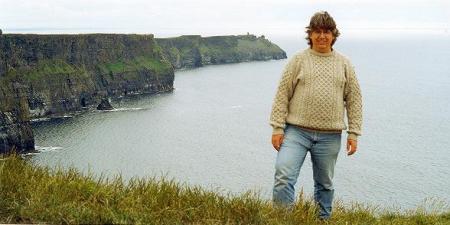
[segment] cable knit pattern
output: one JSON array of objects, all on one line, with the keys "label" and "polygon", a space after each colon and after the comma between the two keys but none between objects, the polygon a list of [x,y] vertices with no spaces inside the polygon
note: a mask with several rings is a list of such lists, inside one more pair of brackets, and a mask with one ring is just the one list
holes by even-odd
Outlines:
[{"label": "cable knit pattern", "polygon": [[283,134],[286,123],[300,126],[306,128],[322,131],[338,131],[347,129],[344,119],[346,110],[347,114],[349,139],[357,140],[357,136],[361,135],[362,117],[362,99],[360,89],[353,67],[348,59],[334,50],[329,53],[320,53],[311,49],[307,49],[294,55],[284,69],[274,102],[270,119],[270,123],[274,129],[272,134]]}]

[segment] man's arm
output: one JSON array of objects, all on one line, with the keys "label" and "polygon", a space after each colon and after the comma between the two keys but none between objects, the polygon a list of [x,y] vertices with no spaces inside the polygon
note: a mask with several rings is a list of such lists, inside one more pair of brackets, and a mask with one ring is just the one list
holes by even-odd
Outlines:
[{"label": "man's arm", "polygon": [[270,123],[273,128],[272,143],[273,146],[278,152],[280,148],[284,138],[284,129],[286,125],[286,116],[287,118],[289,100],[290,100],[293,94],[294,88],[293,81],[299,72],[299,64],[298,57],[296,54],[288,63],[285,67],[280,81],[274,101],[270,118]]},{"label": "man's arm", "polygon": [[284,134],[284,131],[288,109],[289,100],[291,99],[294,90],[293,81],[298,73],[299,71],[299,62],[297,54],[291,59],[285,67],[280,81],[278,87],[275,98],[273,103],[272,110],[270,117],[270,124],[273,128],[273,134]]},{"label": "man's arm", "polygon": [[362,123],[362,97],[360,87],[353,67],[350,63],[346,65],[346,73],[347,81],[344,92],[344,99],[346,103],[346,107],[348,120],[348,124],[347,151],[348,155],[352,155],[356,151],[357,147],[357,137],[361,135]]}]

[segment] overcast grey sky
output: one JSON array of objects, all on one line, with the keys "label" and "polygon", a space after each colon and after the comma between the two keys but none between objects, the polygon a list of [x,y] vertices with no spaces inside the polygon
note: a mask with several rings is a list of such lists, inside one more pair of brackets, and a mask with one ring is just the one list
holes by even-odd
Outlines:
[{"label": "overcast grey sky", "polygon": [[218,1],[205,0],[95,0],[0,0],[0,27],[6,33],[81,33],[104,32],[127,33],[153,33],[157,36],[167,36],[183,34],[194,34],[211,35],[253,33],[258,35],[263,34],[293,34],[302,33],[312,14],[319,10],[326,10],[330,12],[337,22],[342,31],[357,31],[363,29],[395,30],[399,29],[419,31],[450,32],[450,1],[444,0],[344,0],[225,0]]}]

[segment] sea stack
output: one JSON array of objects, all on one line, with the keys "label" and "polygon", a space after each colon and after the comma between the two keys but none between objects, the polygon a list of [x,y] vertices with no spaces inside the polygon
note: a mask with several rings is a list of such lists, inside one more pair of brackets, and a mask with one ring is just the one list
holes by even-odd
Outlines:
[{"label": "sea stack", "polygon": [[114,109],[110,103],[108,99],[103,98],[101,101],[101,102],[97,107],[98,110],[110,110]]}]

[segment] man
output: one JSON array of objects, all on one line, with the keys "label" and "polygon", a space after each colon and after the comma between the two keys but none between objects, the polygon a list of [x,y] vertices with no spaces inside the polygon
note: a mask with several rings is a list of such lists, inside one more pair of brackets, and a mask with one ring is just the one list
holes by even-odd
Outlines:
[{"label": "man", "polygon": [[352,155],[357,151],[357,137],[361,135],[362,117],[362,102],[360,88],[353,68],[349,60],[337,52],[332,47],[339,35],[334,19],[325,11],[314,14],[306,31],[309,48],[294,55],[284,69],[275,98],[270,119],[270,123],[273,128],[272,143],[274,148],[278,151],[275,168],[275,179],[273,191],[273,200],[276,205],[292,207],[294,203],[295,190],[294,186],[307,153],[310,152],[313,167],[314,189],[314,198],[319,208],[319,217],[326,220],[331,216],[332,204],[334,194],[333,181],[334,169],[341,143],[341,132],[347,128],[344,120],[345,110],[348,119],[347,154]]}]

